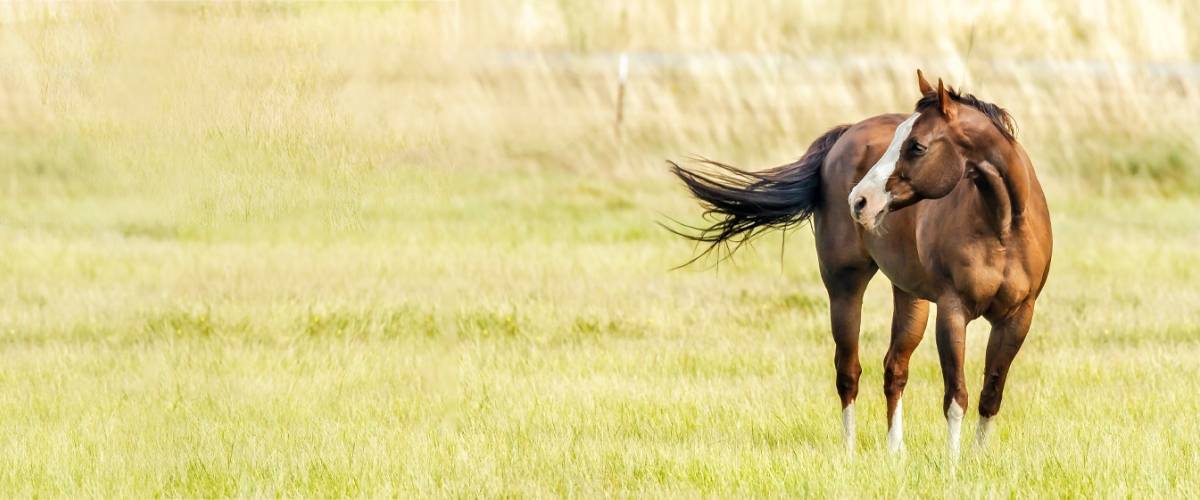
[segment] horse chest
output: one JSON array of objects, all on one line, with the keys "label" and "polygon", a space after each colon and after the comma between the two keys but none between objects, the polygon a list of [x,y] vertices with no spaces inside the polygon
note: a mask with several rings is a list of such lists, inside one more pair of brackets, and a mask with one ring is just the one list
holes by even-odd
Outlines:
[{"label": "horse chest", "polygon": [[954,290],[945,290],[942,292],[953,292],[980,315],[991,311],[1006,311],[1015,305],[1023,301],[1029,290],[1029,280],[1015,255],[1018,249],[1001,246],[998,242],[965,244],[954,251],[942,269],[933,271],[948,274]]}]

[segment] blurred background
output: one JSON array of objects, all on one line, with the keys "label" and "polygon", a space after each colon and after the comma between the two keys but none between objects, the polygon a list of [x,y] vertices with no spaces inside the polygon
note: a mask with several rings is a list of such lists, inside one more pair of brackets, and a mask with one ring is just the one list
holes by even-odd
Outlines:
[{"label": "blurred background", "polygon": [[[638,496],[907,496],[916,494],[1177,495],[1196,485],[1197,402],[1185,381],[1200,378],[1200,252],[1200,11],[1194,2],[1169,0],[943,2],[864,0],[703,0],[601,1],[502,0],[368,3],[0,2],[0,422],[0,492],[49,496],[441,496],[619,494]],[[863,315],[862,462],[843,461],[826,307],[807,228],[765,236],[729,261],[704,260],[673,273],[698,250],[654,224],[669,218],[700,224],[700,208],[668,174],[665,161],[699,155],[755,170],[793,161],[816,136],[835,125],[914,108],[917,70],[1010,110],[1051,202],[1056,238],[1054,265],[1033,331],[1013,370],[1002,416],[999,458],[969,453],[955,478],[944,474],[940,379],[932,341],[917,349],[907,395],[909,462],[881,461],[884,410],[878,385],[891,303],[886,280],[874,280]],[[988,329],[976,323],[968,339],[968,374],[976,382]]]},{"label": "blurred background", "polygon": [[[12,133],[34,131],[46,142],[69,135],[77,151],[100,139],[109,144],[93,161],[109,181],[185,168],[128,160],[136,147],[125,140],[164,147],[173,140],[228,148],[239,141],[307,146],[278,168],[384,168],[398,164],[536,166],[602,175],[645,175],[662,170],[662,159],[693,153],[763,167],[799,156],[812,137],[833,125],[913,108],[916,68],[1009,109],[1021,125],[1021,139],[1056,188],[1108,193],[1183,194],[1200,188],[1196,167],[1200,38],[1190,28],[1200,25],[1200,15],[1183,1],[1046,1],[969,2],[953,6],[918,2],[761,1],[554,2],[516,0],[495,2],[416,1],[385,4],[5,3],[0,9],[3,24],[0,123]],[[614,133],[620,55],[629,60],[621,133]],[[212,161],[213,150],[179,159],[198,168],[229,162]]]}]

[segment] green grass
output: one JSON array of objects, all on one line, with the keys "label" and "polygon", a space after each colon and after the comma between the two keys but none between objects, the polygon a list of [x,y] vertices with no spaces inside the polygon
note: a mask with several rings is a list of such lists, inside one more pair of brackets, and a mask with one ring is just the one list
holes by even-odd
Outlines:
[{"label": "green grass", "polygon": [[[1030,336],[1014,366],[992,449],[978,450],[968,441],[955,471],[946,459],[940,375],[932,336],[915,352],[906,399],[907,454],[887,456],[881,368],[892,301],[882,275],[871,285],[864,312],[858,455],[845,457],[824,294],[807,228],[768,236],[717,267],[711,260],[673,272],[695,249],[654,224],[669,217],[698,222],[698,208],[668,176],[661,160],[695,152],[759,167],[793,158],[824,127],[912,100],[901,88],[894,98],[838,69],[827,100],[781,90],[788,78],[732,69],[712,81],[687,72],[638,76],[623,142],[611,137],[607,82],[537,69],[491,72],[428,55],[428,45],[500,44],[501,27],[472,42],[440,40],[449,27],[411,22],[444,6],[432,3],[386,8],[118,7],[26,23],[0,34],[0,58],[9,63],[0,115],[0,489],[11,496],[67,497],[336,496],[883,496],[1192,497],[1200,493],[1200,404],[1194,383],[1200,376],[1200,202],[1194,194],[1193,139],[1137,140],[1157,130],[1187,130],[1186,91],[1159,104],[1176,110],[1144,119],[1154,128],[1093,120],[1075,130],[1044,119],[1057,94],[1020,94],[1005,79],[992,86],[1018,114],[1051,198],[1056,240],[1054,264]],[[969,329],[967,366],[971,400],[964,435],[972,435],[987,330],[982,322]],[[763,42],[722,30],[706,43],[727,50],[806,39],[790,22]],[[616,36],[577,24],[594,13],[571,12],[563,41],[604,50]],[[1123,117],[1147,102],[1136,96],[1101,107]],[[662,42],[668,48],[689,43],[682,34]],[[490,17],[466,16],[464,30]],[[892,32],[899,45],[918,43]]]},{"label": "green grass", "polygon": [[[109,199],[50,198],[30,207],[7,203],[0,252],[4,338],[0,353],[0,488],[11,493],[57,496],[383,495],[657,495],[902,494],[1179,495],[1197,491],[1196,379],[1200,312],[1195,201],[1055,199],[1057,250],[1053,273],[1030,338],[1015,366],[994,449],[982,453],[968,445],[956,475],[947,471],[938,367],[932,340],[916,351],[907,398],[908,455],[898,459],[886,457],[880,370],[890,306],[884,280],[874,283],[865,313],[859,456],[844,458],[823,295],[807,231],[792,232],[781,257],[778,237],[767,238],[717,269],[667,270],[691,255],[689,246],[652,225],[659,211],[688,215],[691,202],[660,174],[638,183],[565,173],[463,170],[435,175],[399,167],[357,178],[298,209],[276,206],[279,224],[227,215],[213,202],[148,224],[143,213]],[[977,325],[970,333],[968,372],[978,379],[986,331]],[[357,225],[341,225],[330,214],[358,212]],[[47,221],[43,211],[71,214]]]}]

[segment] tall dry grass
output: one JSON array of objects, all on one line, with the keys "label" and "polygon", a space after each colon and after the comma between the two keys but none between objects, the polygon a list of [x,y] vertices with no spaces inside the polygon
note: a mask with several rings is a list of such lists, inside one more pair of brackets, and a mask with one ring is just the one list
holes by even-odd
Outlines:
[{"label": "tall dry grass", "polygon": [[[290,4],[132,4],[14,3],[1,7],[0,127],[45,138],[80,131],[98,141],[129,143],[118,155],[170,141],[240,141],[290,144],[324,169],[348,156],[368,164],[407,163],[442,168],[463,164],[501,164],[639,175],[660,171],[661,159],[696,153],[761,167],[793,158],[814,135],[835,124],[912,108],[915,67],[1010,109],[1021,126],[1020,138],[1060,190],[1169,193],[1193,192],[1200,187],[1200,137],[1192,133],[1200,122],[1200,38],[1188,29],[1200,24],[1200,15],[1185,2],[980,2],[950,7],[939,2],[751,2],[719,1],[601,2],[505,1],[501,2],[407,2],[386,5]],[[617,53],[632,54],[623,130],[613,133]],[[229,168],[210,151],[192,151],[161,169]]]}]

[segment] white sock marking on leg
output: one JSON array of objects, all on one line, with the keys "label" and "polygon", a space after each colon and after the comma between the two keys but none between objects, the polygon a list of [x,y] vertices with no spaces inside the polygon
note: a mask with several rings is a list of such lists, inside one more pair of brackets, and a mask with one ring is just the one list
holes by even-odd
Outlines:
[{"label": "white sock marking on leg", "polygon": [[964,414],[963,408],[958,405],[956,401],[952,401],[946,413],[949,443],[948,441],[949,452],[951,459],[957,459],[959,455],[960,447],[961,426]]},{"label": "white sock marking on leg", "polygon": [[897,400],[895,411],[891,419],[890,426],[887,435],[887,442],[889,451],[894,453],[900,451],[903,447],[903,429],[902,406],[902,400]]},{"label": "white sock marking on leg", "polygon": [[844,433],[844,437],[847,453],[853,455],[855,446],[856,432],[856,425],[854,407],[853,401],[843,409],[842,416]]},{"label": "white sock marking on leg", "polygon": [[994,417],[982,417],[981,415],[977,429],[976,438],[978,446],[985,447],[990,435],[991,435],[994,422]]}]

